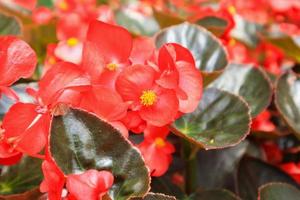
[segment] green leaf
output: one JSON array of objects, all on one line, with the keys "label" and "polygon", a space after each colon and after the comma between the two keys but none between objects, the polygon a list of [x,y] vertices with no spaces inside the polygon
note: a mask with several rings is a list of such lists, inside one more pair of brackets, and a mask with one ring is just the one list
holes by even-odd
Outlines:
[{"label": "green leaf", "polygon": [[43,6],[51,8],[53,7],[53,0],[38,0],[38,6]]},{"label": "green leaf", "polygon": [[153,14],[159,24],[160,28],[164,28],[174,25],[179,24],[184,22],[184,19],[182,19],[176,16],[171,15],[171,14],[154,9],[153,10]]},{"label": "green leaf", "polygon": [[277,37],[271,36],[273,37],[267,37],[266,40],[268,41],[279,48],[289,57],[293,59],[299,63],[300,63],[300,48],[297,44],[291,37],[287,36],[281,36]]},{"label": "green leaf", "polygon": [[259,33],[262,32],[263,28],[262,25],[257,24],[246,20],[242,17],[238,15],[236,15],[235,14],[234,19],[236,23],[235,27],[231,32],[232,37],[244,43],[250,47],[256,47],[257,45],[260,41],[259,37]]},{"label": "green leaf", "polygon": [[120,9],[122,10],[118,10],[115,14],[117,23],[122,26],[129,30],[132,33],[136,35],[144,35],[151,36],[159,30],[159,26],[154,18],[150,16],[145,16],[140,13],[127,9]]},{"label": "green leaf", "polygon": [[[167,194],[165,195],[170,195],[174,196],[179,199],[184,199],[186,196],[184,192],[176,185],[172,183],[170,174],[169,176],[167,173],[166,175],[159,177],[153,177],[151,181],[151,192],[160,193]],[[173,164],[175,161],[174,159]]]},{"label": "green leaf", "polygon": [[114,184],[109,192],[110,198],[120,200],[129,198],[130,196],[139,197],[144,196],[147,192],[149,188],[150,180],[148,169],[146,167],[141,155],[137,149],[130,144],[128,140],[123,137],[119,132],[110,125],[93,115],[86,112],[75,109],[71,109],[68,113],[62,116],[54,117],[52,124],[50,140],[50,150],[54,159],[62,171],[66,174],[79,173],[89,169],[106,170],[111,170],[115,178]]},{"label": "green leaf", "polygon": [[236,195],[231,192],[227,190],[221,189],[213,189],[215,190],[200,191],[193,194],[189,197],[189,200],[240,200],[240,198],[236,196]]},{"label": "green leaf", "polygon": [[166,194],[154,193],[148,193],[145,197],[141,198],[131,198],[131,200],[176,200],[176,198],[172,196],[164,195]]},{"label": "green leaf", "polygon": [[[234,187],[235,183],[234,177],[239,161],[243,156],[249,147],[250,146],[249,142],[246,140],[235,146],[224,149],[219,149],[207,151],[205,150],[200,150],[197,155],[198,167],[197,181],[199,186],[204,189],[225,188],[234,191]],[[215,175],[211,178],[213,173]]]},{"label": "green leaf", "polygon": [[224,91],[214,88],[209,88],[204,91],[203,96],[196,110],[192,113],[183,115],[180,119],[176,120],[171,128],[174,133],[189,140],[194,143],[206,149],[211,149],[222,148],[235,145],[242,141],[249,132],[251,119],[250,118],[250,111],[248,106],[242,98]]},{"label": "green leaf", "polygon": [[257,200],[257,191],[259,187],[267,183],[272,182],[282,182],[292,184],[297,186],[297,183],[288,175],[282,171],[278,168],[273,166],[258,159],[246,156],[241,159],[237,175],[237,184],[238,193],[243,200]]},{"label": "green leaf", "polygon": [[300,196],[300,190],[297,189],[291,185],[283,183],[270,183],[263,186],[259,189],[259,192],[260,200],[299,200]]},{"label": "green leaf", "polygon": [[21,33],[21,26],[15,17],[7,16],[1,13],[0,14],[0,35],[20,35]]},{"label": "green leaf", "polygon": [[278,80],[275,88],[275,102],[276,106],[280,113],[291,128],[294,130],[297,137],[300,138],[300,76],[292,72],[288,72],[288,73],[282,75]]},{"label": "green leaf", "polygon": [[219,40],[213,35],[205,29],[200,26],[191,24],[186,22],[181,24],[177,25],[164,29],[155,36],[155,42],[157,47],[161,47],[165,43],[171,42],[178,43],[187,48],[191,51],[193,55],[196,62],[196,66],[203,72],[210,73],[218,71],[222,71],[228,64],[227,58],[227,54],[225,49]]},{"label": "green leaf", "polygon": [[226,30],[228,25],[228,22],[224,19],[214,16],[206,16],[197,21],[196,24],[197,24],[204,27],[217,36],[222,36]]},{"label": "green leaf", "polygon": [[23,157],[19,163],[15,165],[9,166],[3,166],[1,171],[0,182],[0,194],[2,195],[15,194],[19,194],[25,192],[38,186],[42,180],[43,176],[42,174],[41,167],[42,160],[34,158],[27,157]]},{"label": "green leaf", "polygon": [[265,72],[260,68],[255,67],[251,65],[239,64],[230,64],[220,76],[213,82],[208,86],[211,87],[218,88],[229,92],[243,97],[250,106],[252,118],[256,116],[266,108],[269,104],[271,100],[272,94],[272,87],[271,82]]}]

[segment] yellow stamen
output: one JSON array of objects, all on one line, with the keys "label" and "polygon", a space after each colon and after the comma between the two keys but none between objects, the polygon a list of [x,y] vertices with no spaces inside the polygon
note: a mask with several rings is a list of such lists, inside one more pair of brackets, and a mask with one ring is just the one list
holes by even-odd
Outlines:
[{"label": "yellow stamen", "polygon": [[236,14],[236,8],[235,7],[231,5],[232,6],[230,6],[227,8],[229,13],[232,15]]},{"label": "yellow stamen", "polygon": [[51,65],[53,65],[57,62],[56,61],[55,57],[51,56],[48,60],[48,63]]},{"label": "yellow stamen", "polygon": [[229,42],[229,46],[235,46],[236,44],[236,40],[231,38]]},{"label": "yellow stamen", "polygon": [[67,44],[71,47],[72,47],[76,46],[79,42],[77,38],[72,37],[67,40]]},{"label": "yellow stamen", "polygon": [[115,63],[110,63],[106,65],[106,68],[111,71],[115,71],[117,69],[118,65]]},{"label": "yellow stamen", "polygon": [[68,10],[69,6],[67,2],[63,0],[64,1],[59,2],[58,7],[60,9],[64,11]]},{"label": "yellow stamen", "polygon": [[166,144],[164,140],[160,137],[159,137],[155,139],[155,145],[160,148],[164,147]]},{"label": "yellow stamen", "polygon": [[145,90],[147,91],[143,91],[142,95],[140,96],[141,104],[145,106],[151,106],[156,102],[157,98],[157,96],[155,92],[151,90]]}]

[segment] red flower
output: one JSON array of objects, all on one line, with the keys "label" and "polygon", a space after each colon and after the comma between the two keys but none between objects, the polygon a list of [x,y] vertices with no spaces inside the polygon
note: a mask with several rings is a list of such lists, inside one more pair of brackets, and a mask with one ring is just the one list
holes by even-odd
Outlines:
[{"label": "red flower", "polygon": [[138,111],[142,119],[146,121],[150,124],[157,126],[163,126],[171,122],[175,119],[178,109],[179,104],[177,99],[176,94],[173,90],[167,89],[160,87],[155,83],[156,77],[156,73],[154,69],[149,66],[145,65],[135,65],[128,67],[121,72],[116,82],[116,89],[122,97],[124,101],[130,102],[132,106],[130,106],[133,111]]},{"label": "red flower", "polygon": [[32,13],[32,18],[34,22],[41,25],[46,24],[48,24],[52,18],[53,16],[52,12],[49,8],[45,7],[39,7],[35,9],[34,9]]},{"label": "red flower", "polygon": [[267,161],[273,164],[277,164],[281,162],[282,162],[283,156],[283,154],[280,149],[278,145],[275,143],[271,141],[269,141],[262,144],[262,147],[265,153]]},{"label": "red flower", "polygon": [[6,87],[10,86],[20,78],[27,78],[31,76],[34,72],[37,61],[36,54],[28,44],[21,40],[13,36],[5,36],[0,38],[0,92],[4,92],[9,93]]},{"label": "red flower", "polygon": [[5,131],[3,135],[3,140],[10,144],[12,148],[24,153],[31,155],[34,155],[40,152],[46,143],[49,130],[51,115],[41,108],[34,104],[24,103],[17,103],[12,106],[8,112],[4,117],[2,126]]},{"label": "red flower", "polygon": [[66,186],[68,190],[70,196],[77,200],[86,200],[84,199],[93,200],[101,200],[103,195],[106,194],[110,187],[112,186],[114,179],[113,175],[108,171],[99,171],[91,169],[81,174],[76,174],[70,175],[67,177]]},{"label": "red flower", "polygon": [[253,119],[251,129],[254,131],[259,131],[270,132],[274,131],[276,127],[275,126],[270,120],[271,115],[269,111],[265,110],[256,117]]},{"label": "red flower", "polygon": [[202,95],[202,79],[200,71],[196,69],[194,60],[192,54],[185,48],[177,44],[171,43],[173,44],[167,44],[162,47],[159,52],[158,59],[158,64],[161,74],[158,80],[155,82],[162,87],[168,89],[172,89],[176,91],[177,96],[179,100],[179,111],[186,113],[193,112],[197,107]]},{"label": "red flower", "polygon": [[44,193],[45,191],[46,193],[47,191],[49,200],[61,200],[62,195],[62,191],[65,183],[65,177],[63,173],[55,164],[52,160],[44,160],[42,164],[42,168],[44,176],[44,180],[43,181],[40,185],[40,191]]},{"label": "red flower", "polygon": [[88,72],[94,82],[102,81],[99,83],[109,85],[114,89],[114,82],[117,76],[124,67],[128,65],[129,61],[129,57],[131,53],[132,47],[132,38],[129,32],[125,29],[119,26],[111,25],[95,20],[90,25],[88,31],[86,40],[84,44],[82,68]]},{"label": "red flower", "polygon": [[295,181],[300,184],[300,163],[296,164],[296,163],[291,162],[289,163],[285,163],[280,165],[280,168],[290,175]]},{"label": "red flower", "polygon": [[169,132],[168,128],[166,127],[159,127],[149,126],[144,130],[145,136],[145,140],[140,144],[138,146],[145,160],[146,165],[150,168],[151,174],[151,176],[160,176],[164,174],[168,169],[170,164],[172,161],[172,155],[171,155],[175,150],[174,146],[170,143],[166,141],[166,138]]}]

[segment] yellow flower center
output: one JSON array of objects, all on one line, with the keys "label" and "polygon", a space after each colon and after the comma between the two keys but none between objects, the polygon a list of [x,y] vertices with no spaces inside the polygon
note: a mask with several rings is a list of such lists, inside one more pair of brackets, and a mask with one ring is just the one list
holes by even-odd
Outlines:
[{"label": "yellow flower center", "polygon": [[157,98],[157,96],[155,92],[151,90],[145,90],[147,91],[143,91],[142,95],[140,97],[141,104],[145,106],[151,106],[156,102]]},{"label": "yellow flower center", "polygon": [[229,40],[229,46],[235,46],[236,44],[236,40],[232,38]]},{"label": "yellow flower center", "polygon": [[166,144],[164,140],[160,137],[159,137],[155,139],[155,145],[160,148],[164,147]]},{"label": "yellow flower center", "polygon": [[77,38],[72,37],[68,39],[67,42],[68,46],[72,47],[76,46],[79,42]]},{"label": "yellow flower center", "polygon": [[61,3],[60,1],[58,5],[59,9],[60,9],[64,11],[66,11],[69,7],[68,3],[65,1],[61,1]]},{"label": "yellow flower center", "polygon": [[115,63],[110,63],[106,65],[106,68],[110,71],[115,71],[118,67],[119,66]]},{"label": "yellow flower center", "polygon": [[48,60],[48,63],[51,65],[53,65],[57,62],[56,61],[55,57],[51,56]]},{"label": "yellow flower center", "polygon": [[236,14],[236,8],[235,7],[231,5],[232,6],[230,6],[227,8],[229,13],[232,15]]}]

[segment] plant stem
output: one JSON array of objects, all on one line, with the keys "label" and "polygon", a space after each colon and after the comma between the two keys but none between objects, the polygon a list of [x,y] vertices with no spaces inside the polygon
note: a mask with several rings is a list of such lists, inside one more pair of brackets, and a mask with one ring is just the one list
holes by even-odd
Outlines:
[{"label": "plant stem", "polygon": [[197,171],[197,167],[198,163],[197,162],[196,152],[198,151],[198,147],[197,147],[190,143],[185,140],[182,140],[183,150],[183,156],[185,160],[185,177],[186,181],[185,184],[185,189],[187,194],[190,194],[196,191],[197,187],[197,175],[198,177]]}]

